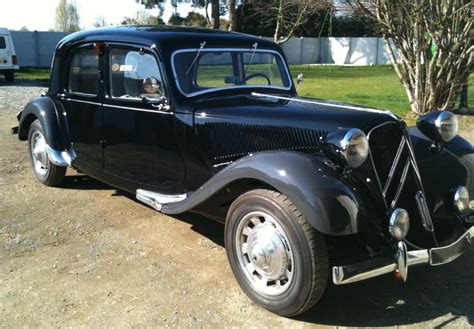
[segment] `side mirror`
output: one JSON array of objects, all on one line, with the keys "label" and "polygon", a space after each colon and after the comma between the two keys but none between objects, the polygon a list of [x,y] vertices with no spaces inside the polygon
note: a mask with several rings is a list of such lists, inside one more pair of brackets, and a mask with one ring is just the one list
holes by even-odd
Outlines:
[{"label": "side mirror", "polygon": [[296,90],[298,91],[301,86],[303,83],[304,81],[302,72],[301,74],[300,72],[297,76],[297,86]]}]

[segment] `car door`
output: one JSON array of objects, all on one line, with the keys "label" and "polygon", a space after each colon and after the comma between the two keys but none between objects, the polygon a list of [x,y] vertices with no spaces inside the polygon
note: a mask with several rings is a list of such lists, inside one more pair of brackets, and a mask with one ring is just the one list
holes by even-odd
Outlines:
[{"label": "car door", "polygon": [[173,191],[173,187],[182,181],[185,173],[183,159],[179,149],[173,112],[164,108],[166,96],[161,72],[157,58],[151,50],[111,44],[106,55],[107,79],[108,90],[103,105],[103,129],[105,145],[104,150],[105,169],[107,173],[117,176],[138,186],[148,185],[152,188],[162,187],[164,191]]},{"label": "car door", "polygon": [[87,44],[72,50],[69,59],[66,63],[67,69],[67,74],[65,92],[60,99],[65,109],[66,113],[70,137],[77,157],[73,165],[87,173],[94,171],[103,171],[103,160],[101,144],[101,125],[102,127],[101,98],[100,65],[99,66],[100,56],[99,49],[92,44]]}]

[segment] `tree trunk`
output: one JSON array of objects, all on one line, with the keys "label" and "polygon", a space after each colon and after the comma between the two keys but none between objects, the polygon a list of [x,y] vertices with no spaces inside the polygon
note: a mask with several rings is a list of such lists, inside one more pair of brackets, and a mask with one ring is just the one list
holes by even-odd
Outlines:
[{"label": "tree trunk", "polygon": [[219,29],[220,27],[220,13],[219,0],[211,0],[211,5],[212,15],[211,13],[212,19],[212,25],[213,29]]},{"label": "tree trunk", "polygon": [[206,0],[205,7],[205,16],[209,26],[210,24],[211,26],[211,22],[212,23],[210,18],[209,15],[208,9],[209,5],[209,0]]},{"label": "tree trunk", "polygon": [[228,0],[228,4],[229,20],[229,31],[236,31],[237,27],[237,23],[236,6],[236,0]]},{"label": "tree trunk", "polygon": [[283,0],[279,0],[278,12],[276,20],[276,25],[274,33],[274,42],[278,44],[280,43],[280,34],[282,26],[283,14]]}]

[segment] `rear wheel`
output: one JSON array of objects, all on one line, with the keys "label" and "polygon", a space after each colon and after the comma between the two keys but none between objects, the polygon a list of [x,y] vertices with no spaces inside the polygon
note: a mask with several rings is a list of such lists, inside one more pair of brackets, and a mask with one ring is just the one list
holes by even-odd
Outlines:
[{"label": "rear wheel", "polygon": [[228,211],[225,233],[226,250],[231,267],[240,286],[253,301],[271,311],[284,316],[294,316],[305,311],[314,305],[321,297],[327,284],[328,270],[328,256],[324,236],[314,229],[286,196],[275,191],[263,189],[258,189],[245,193],[235,200]]},{"label": "rear wheel", "polygon": [[14,72],[12,71],[8,71],[7,73],[6,71],[4,75],[6,80],[8,83],[13,83],[14,81]]},{"label": "rear wheel", "polygon": [[58,166],[52,163],[49,158],[47,152],[47,144],[44,136],[44,132],[39,120],[35,120],[30,127],[28,137],[28,142],[29,152],[34,174],[38,181],[48,186],[57,186],[61,184],[65,176],[67,168],[62,166]]}]

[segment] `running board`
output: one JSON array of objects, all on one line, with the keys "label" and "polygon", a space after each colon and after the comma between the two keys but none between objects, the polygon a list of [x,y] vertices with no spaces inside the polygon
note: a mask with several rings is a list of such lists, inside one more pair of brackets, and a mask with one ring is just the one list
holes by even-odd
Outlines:
[{"label": "running board", "polygon": [[152,207],[158,211],[161,211],[164,205],[166,204],[179,202],[185,200],[188,196],[188,194],[172,195],[167,195],[141,189],[136,189],[136,198],[140,201]]}]

